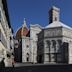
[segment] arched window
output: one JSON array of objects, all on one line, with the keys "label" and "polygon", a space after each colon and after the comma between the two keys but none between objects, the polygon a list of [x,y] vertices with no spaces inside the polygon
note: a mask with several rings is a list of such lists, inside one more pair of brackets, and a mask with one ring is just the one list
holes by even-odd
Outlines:
[{"label": "arched window", "polygon": [[57,17],[55,17],[55,21],[57,21]]},{"label": "arched window", "polygon": [[29,53],[27,53],[26,58],[27,62],[29,62]]},{"label": "arched window", "polygon": [[50,51],[50,41],[48,39],[46,42],[46,50],[45,51],[49,53]]},{"label": "arched window", "polygon": [[50,41],[48,39],[46,42],[46,48],[50,48]]},{"label": "arched window", "polygon": [[56,51],[55,53],[56,49],[56,42],[57,41],[53,40],[51,42],[50,54],[50,59],[51,57],[50,61],[53,62],[57,61],[56,60],[56,53],[55,55]]},{"label": "arched window", "polygon": [[52,40],[52,48],[56,48],[56,41],[54,40]]},{"label": "arched window", "polygon": [[62,47],[61,49],[62,41],[61,40],[57,40],[58,42],[58,52],[62,52],[61,51]]},{"label": "arched window", "polygon": [[62,58],[61,60],[62,57],[60,56],[62,56],[61,52],[61,48],[62,42],[59,38],[57,41],[56,53],[56,60],[57,62],[61,62]]},{"label": "arched window", "polygon": [[61,40],[57,40],[58,42],[59,49],[61,47],[62,43],[62,41]]}]

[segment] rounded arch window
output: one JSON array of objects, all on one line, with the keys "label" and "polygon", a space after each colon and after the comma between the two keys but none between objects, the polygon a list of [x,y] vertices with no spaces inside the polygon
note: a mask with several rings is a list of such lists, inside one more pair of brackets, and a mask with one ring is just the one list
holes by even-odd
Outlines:
[{"label": "rounded arch window", "polygon": [[48,48],[50,48],[50,41],[48,39],[46,42],[47,45],[45,46]]},{"label": "rounded arch window", "polygon": [[52,47],[55,48],[56,48],[56,41],[54,40],[52,40]]},{"label": "rounded arch window", "polygon": [[27,52],[26,57],[27,62],[29,62],[29,52],[28,54]]},{"label": "rounded arch window", "polygon": [[62,42],[61,40],[56,40],[58,41],[58,45],[61,46]]},{"label": "rounded arch window", "polygon": [[55,21],[57,21],[57,17],[55,17]]}]

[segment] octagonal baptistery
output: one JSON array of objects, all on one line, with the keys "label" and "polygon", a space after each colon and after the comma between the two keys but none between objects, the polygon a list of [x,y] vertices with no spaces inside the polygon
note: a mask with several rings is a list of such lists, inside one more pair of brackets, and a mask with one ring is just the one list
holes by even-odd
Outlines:
[{"label": "octagonal baptistery", "polygon": [[49,25],[46,26],[45,29],[42,30],[38,35],[38,47],[37,51],[38,55],[38,63],[53,63],[51,64],[56,63],[63,63],[72,64],[72,28],[66,25],[59,20],[59,15],[60,9],[56,7],[52,7],[50,11],[49,12]]}]

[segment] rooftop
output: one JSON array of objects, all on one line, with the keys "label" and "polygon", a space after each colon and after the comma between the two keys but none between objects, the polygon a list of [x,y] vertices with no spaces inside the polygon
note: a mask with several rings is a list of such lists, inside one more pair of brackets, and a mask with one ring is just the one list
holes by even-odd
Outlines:
[{"label": "rooftop", "polygon": [[46,26],[45,28],[51,28],[58,27],[62,27],[72,30],[72,28],[67,25],[66,25],[63,23],[59,21],[54,21],[54,22]]}]

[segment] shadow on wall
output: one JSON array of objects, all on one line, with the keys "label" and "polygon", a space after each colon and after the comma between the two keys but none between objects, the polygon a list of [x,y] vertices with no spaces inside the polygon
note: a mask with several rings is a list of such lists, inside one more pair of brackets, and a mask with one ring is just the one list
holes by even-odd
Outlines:
[{"label": "shadow on wall", "polygon": [[6,58],[3,58],[0,63],[0,68],[3,67],[5,67],[4,59]]}]

